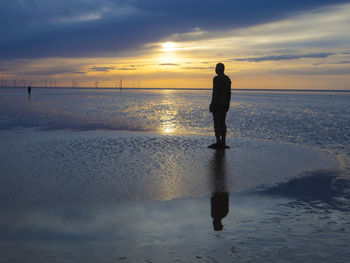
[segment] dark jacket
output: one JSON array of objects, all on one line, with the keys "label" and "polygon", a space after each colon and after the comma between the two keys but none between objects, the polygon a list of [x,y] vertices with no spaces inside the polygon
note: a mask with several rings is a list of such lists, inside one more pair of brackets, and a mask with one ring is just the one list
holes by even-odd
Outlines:
[{"label": "dark jacket", "polygon": [[231,92],[231,81],[229,77],[224,74],[216,75],[213,79],[213,90],[211,103],[209,108],[211,113],[212,112],[226,112],[228,111],[230,106]]}]

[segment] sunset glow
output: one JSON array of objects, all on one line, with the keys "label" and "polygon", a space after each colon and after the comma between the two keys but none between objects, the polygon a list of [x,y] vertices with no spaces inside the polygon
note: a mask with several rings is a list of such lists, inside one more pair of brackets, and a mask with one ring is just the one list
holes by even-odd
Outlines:
[{"label": "sunset glow", "polygon": [[[2,40],[0,67],[1,86],[19,86],[25,83],[31,83],[35,86],[115,87],[123,79],[124,87],[165,88],[211,88],[211,78],[215,75],[214,68],[217,62],[223,62],[226,66],[226,71],[233,81],[233,87],[243,89],[247,88],[254,89],[266,88],[281,89],[349,89],[350,74],[350,38],[347,31],[350,26],[350,4],[334,4],[321,7],[316,6],[289,13],[272,20],[267,18],[255,23],[250,23],[240,26],[208,28],[204,26],[177,31],[173,29],[163,34],[161,41],[151,38],[143,39],[131,34],[130,38],[137,38],[137,45],[127,45],[117,48],[121,40],[117,37],[115,49],[112,46],[106,49],[90,46],[96,39],[85,42],[80,41],[80,48],[68,53],[76,48],[73,44],[69,44],[70,38],[61,38],[51,51],[47,45],[34,53],[30,50],[25,54],[13,49],[10,51],[5,48],[12,35]],[[67,17],[58,17],[50,22],[63,26],[77,26],[109,19],[107,15],[113,9],[105,7],[98,11]],[[136,8],[127,5],[117,10],[123,19],[137,14]],[[61,50],[59,43],[68,48]],[[108,45],[107,40],[100,45]]]},{"label": "sunset glow", "polygon": [[171,52],[176,50],[177,45],[173,42],[166,42],[162,44],[162,51],[167,52]]}]

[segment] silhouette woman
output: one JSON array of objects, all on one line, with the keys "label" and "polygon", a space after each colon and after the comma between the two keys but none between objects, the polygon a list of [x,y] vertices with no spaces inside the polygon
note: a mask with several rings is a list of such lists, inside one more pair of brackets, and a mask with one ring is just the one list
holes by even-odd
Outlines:
[{"label": "silhouette woman", "polygon": [[215,153],[211,162],[210,170],[211,174],[212,188],[213,188],[212,193],[211,200],[211,216],[213,219],[213,229],[216,231],[221,231],[223,228],[222,222],[221,222],[224,217],[226,217],[229,211],[229,194],[226,188],[226,178],[225,151],[221,150],[215,150]]}]

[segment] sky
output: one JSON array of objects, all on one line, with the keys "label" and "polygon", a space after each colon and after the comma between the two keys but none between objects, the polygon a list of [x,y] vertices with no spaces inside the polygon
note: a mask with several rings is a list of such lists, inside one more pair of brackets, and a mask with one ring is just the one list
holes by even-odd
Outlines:
[{"label": "sky", "polygon": [[35,87],[120,87],[120,79],[125,87],[162,88],[211,88],[216,63],[221,62],[226,65],[226,73],[232,80],[232,88],[241,89],[327,89],[350,90],[350,1],[338,0],[200,0],[7,0],[0,0],[0,86],[25,86],[29,84]]}]

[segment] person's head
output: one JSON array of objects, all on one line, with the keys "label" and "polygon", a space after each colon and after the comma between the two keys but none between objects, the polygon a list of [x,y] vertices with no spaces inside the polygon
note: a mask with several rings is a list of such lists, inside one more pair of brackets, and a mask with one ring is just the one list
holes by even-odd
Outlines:
[{"label": "person's head", "polygon": [[215,70],[217,74],[223,74],[225,69],[225,67],[223,63],[218,63],[216,66]]}]

